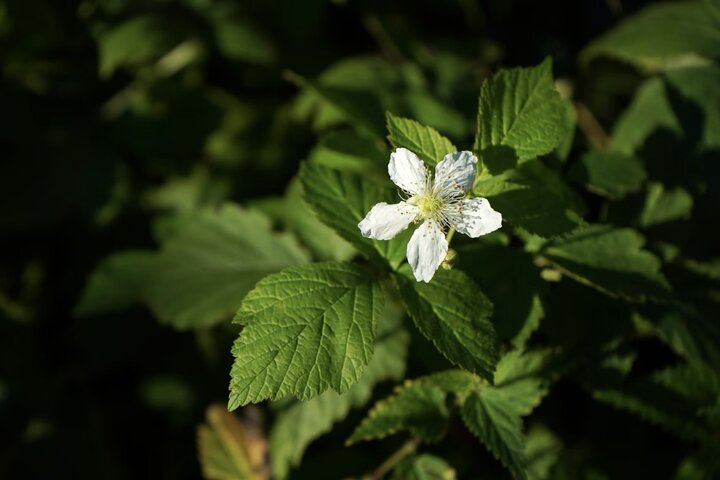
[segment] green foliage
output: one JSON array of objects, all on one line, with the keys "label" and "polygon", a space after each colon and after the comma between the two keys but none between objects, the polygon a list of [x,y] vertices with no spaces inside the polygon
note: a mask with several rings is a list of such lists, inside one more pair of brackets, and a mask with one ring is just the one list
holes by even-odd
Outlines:
[{"label": "green foliage", "polygon": [[230,317],[241,299],[260,279],[287,266],[306,263],[310,260],[293,235],[286,233],[280,234],[273,232],[267,218],[256,212],[241,209],[231,204],[227,204],[216,210],[204,210],[180,222],[174,235],[169,238],[153,262],[146,289],[148,303],[160,320],[181,329],[209,326]]},{"label": "green foliage", "polygon": [[415,153],[425,162],[429,165],[433,166],[443,159],[446,154],[458,150],[453,144],[434,129],[423,125],[413,120],[395,116],[388,112],[386,116],[388,134],[388,139],[393,146],[397,148],[403,147]]},{"label": "green foliage", "polygon": [[607,226],[598,225],[583,230],[561,239],[546,242],[538,249],[538,253],[551,262],[562,272],[571,278],[599,290],[604,293],[633,300],[643,300],[649,296],[654,297],[662,296],[670,288],[664,276],[660,271],[661,263],[655,256],[643,249],[644,239],[640,234],[630,229],[617,229]]},{"label": "green foliage", "polygon": [[437,271],[435,281],[427,284],[416,282],[409,268],[403,268],[395,278],[401,296],[418,329],[430,340],[445,357],[453,363],[488,379],[492,377],[494,366],[497,360],[496,335],[489,318],[492,312],[492,305],[474,283],[464,274],[458,271]]},{"label": "green foliage", "polygon": [[581,55],[586,61],[600,55],[613,57],[647,69],[660,69],[702,61],[702,57],[717,59],[720,55],[720,39],[717,34],[720,24],[720,19],[717,15],[717,6],[711,1],[690,1],[679,3],[669,3],[652,5],[626,20],[591,43]]},{"label": "green foliage", "polygon": [[346,394],[341,395],[333,391],[327,391],[316,397],[305,402],[297,402],[281,409],[270,433],[271,464],[276,478],[286,478],[291,467],[298,466],[305,450],[310,443],[320,436],[329,432],[335,423],[343,420],[351,409],[364,405],[370,398],[374,385],[381,380],[388,379],[398,380],[402,378],[405,368],[405,357],[408,345],[408,335],[400,326],[400,309],[389,303],[378,327],[378,335],[375,343],[373,357],[358,382],[350,388]]},{"label": "green foliage", "polygon": [[641,187],[646,175],[642,161],[636,157],[613,152],[590,152],[582,157],[573,167],[569,173],[569,176],[592,192],[611,198],[620,198],[630,193],[637,192]]},{"label": "green foliage", "polygon": [[364,269],[344,263],[327,262],[288,268],[279,273],[267,276],[246,296],[234,320],[244,327],[231,350],[235,358],[231,374],[229,409],[268,398],[275,400],[290,395],[306,400],[330,388],[342,394],[359,380],[372,355],[378,320],[382,312],[384,298],[381,288]]},{"label": "green foliage", "polygon": [[542,64],[532,68],[519,68],[502,71],[490,80],[484,82],[481,89],[477,122],[477,133],[475,145],[481,160],[491,173],[496,174],[529,160],[548,153],[555,149],[563,139],[566,130],[565,107],[553,84],[551,61],[547,58]]}]

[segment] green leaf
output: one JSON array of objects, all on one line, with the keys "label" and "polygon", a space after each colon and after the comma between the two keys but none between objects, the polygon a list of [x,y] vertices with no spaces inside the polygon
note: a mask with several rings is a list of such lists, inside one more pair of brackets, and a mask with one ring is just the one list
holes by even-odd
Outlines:
[{"label": "green leaf", "polygon": [[572,167],[569,172],[569,178],[583,185],[590,191],[614,199],[621,198],[629,193],[639,191],[646,176],[643,161],[636,157],[616,152],[589,152],[581,157]]},{"label": "green leaf", "polygon": [[108,77],[120,66],[136,66],[157,58],[166,53],[173,46],[178,43],[180,38],[167,18],[161,15],[147,14],[140,16],[134,17],[120,24],[101,34],[98,40],[99,52],[99,67],[101,76]]},{"label": "green leaf", "polygon": [[492,245],[481,245],[477,243],[458,249],[459,267],[464,271],[477,283],[493,304],[494,311],[491,319],[500,338],[511,341],[516,347],[521,347],[538,327],[544,314],[541,297],[547,290],[547,283],[540,277],[540,270],[534,263],[531,255],[518,249]]},{"label": "green leaf", "polygon": [[291,181],[283,198],[279,199],[275,198],[263,200],[253,203],[252,206],[278,221],[298,235],[318,259],[325,260],[347,260],[356,254],[356,249],[318,219],[314,212],[304,198],[302,185],[297,177]]},{"label": "green leaf", "polygon": [[554,87],[551,62],[549,58],[538,66],[529,68],[517,68],[502,71],[490,80],[486,80],[482,85],[479,103],[475,149],[479,154],[481,160],[491,173],[496,174],[523,162],[551,152],[559,146],[566,134],[568,126],[565,106],[562,99]]},{"label": "green leaf", "polygon": [[433,455],[426,454],[422,454],[406,458],[398,464],[393,473],[392,480],[456,480],[456,473],[452,467],[444,460]]},{"label": "green leaf", "polygon": [[505,399],[505,407],[510,411],[519,416],[524,416],[529,414],[539,405],[541,400],[547,393],[546,380],[540,376],[541,371],[551,357],[551,352],[546,350],[523,352],[519,350],[509,352],[502,357],[498,364],[494,379],[494,389],[501,390]]},{"label": "green leaf", "polygon": [[526,460],[524,454],[524,449],[521,419],[509,404],[504,390],[490,388],[471,393],[464,403],[461,412],[464,423],[481,441],[503,465],[509,469],[515,479],[526,479]]},{"label": "green leaf", "polygon": [[544,237],[551,237],[571,232],[584,223],[579,215],[584,209],[582,202],[574,192],[570,190],[557,173],[546,166],[539,160],[534,160],[495,176],[485,174],[478,177],[474,186],[473,193],[477,196],[488,198],[493,208],[502,213],[503,219],[528,233]]},{"label": "green leaf", "polygon": [[486,379],[491,379],[497,360],[496,333],[489,319],[492,313],[492,305],[475,283],[465,274],[457,270],[438,270],[432,282],[428,283],[415,282],[409,267],[405,264],[394,278],[402,299],[420,332],[431,341],[442,354],[453,363],[477,374]]},{"label": "green leaf", "polygon": [[370,398],[374,384],[385,379],[401,379],[405,370],[405,358],[410,335],[401,327],[403,311],[398,306],[388,303],[378,328],[378,334],[375,344],[373,357],[359,381],[346,393],[341,395],[333,391],[327,391],[316,397],[305,402],[296,402],[280,411],[270,433],[270,446],[272,470],[277,479],[286,478],[291,467],[298,465],[307,446],[318,437],[330,431],[333,424],[343,420],[351,409],[364,405]]},{"label": "green leaf", "polygon": [[387,167],[389,155],[384,149],[379,148],[378,142],[366,139],[350,129],[342,129],[329,132],[323,136],[318,144],[309,155],[308,162],[339,170],[344,170],[365,175],[372,175],[380,180],[387,180]]},{"label": "green leaf", "polygon": [[693,197],[685,190],[679,187],[667,191],[662,184],[657,182],[652,182],[648,187],[644,206],[640,216],[640,226],[647,227],[678,220],[686,219],[690,217],[693,204]]},{"label": "green leaf", "polygon": [[276,59],[275,49],[270,39],[256,28],[248,19],[242,18],[240,10],[236,4],[214,4],[210,11],[210,18],[214,31],[216,43],[220,52],[226,57],[232,60],[261,65],[272,65]]},{"label": "green leaf", "polygon": [[256,447],[253,443],[259,443],[263,441],[256,432],[249,431],[235,415],[226,411],[224,407],[215,404],[207,409],[207,424],[200,425],[197,432],[197,438],[200,462],[202,469],[203,477],[209,480],[261,480],[266,479],[268,475],[263,474],[263,450]]},{"label": "green leaf", "polygon": [[609,295],[621,297],[630,300],[642,301],[649,297],[659,297],[667,293],[670,287],[660,270],[661,263],[654,255],[642,249],[644,238],[632,229],[618,229],[608,226],[594,225],[564,238],[547,242],[541,247],[538,253],[550,261],[562,272],[577,281]]},{"label": "green leaf", "polygon": [[206,327],[230,318],[232,312],[236,310],[246,293],[262,278],[287,266],[306,263],[310,260],[292,235],[274,233],[268,219],[260,213],[241,209],[231,204],[226,204],[218,209],[203,210],[183,220],[174,236],[168,239],[154,261],[146,292],[149,305],[161,322],[169,324],[179,329]]},{"label": "green leaf", "polygon": [[405,430],[422,439],[429,442],[437,441],[445,434],[449,417],[449,412],[445,403],[446,393],[440,388],[430,383],[422,381],[411,382],[407,381],[402,387],[398,387],[394,395],[377,403],[353,433],[347,441],[348,445],[361,441],[380,439],[392,434]]},{"label": "green leaf", "polygon": [[154,253],[146,251],[131,251],[116,252],[102,260],[88,278],[80,300],[75,309],[76,315],[87,316],[121,310],[142,302],[145,285],[148,274],[152,269]]},{"label": "green leaf", "polygon": [[549,478],[552,469],[564,448],[559,438],[546,428],[540,425],[536,425],[529,430],[526,436],[525,449],[525,456],[527,460],[527,472],[529,480],[545,480]]},{"label": "green leaf", "polygon": [[433,128],[422,125],[416,121],[396,116],[389,112],[386,112],[386,116],[388,135],[388,139],[393,146],[397,148],[404,147],[416,154],[431,167],[440,162],[446,154],[457,151],[457,149],[452,143]]},{"label": "green leaf", "polygon": [[688,1],[676,3],[663,3],[650,6],[624,21],[614,28],[594,41],[582,52],[581,57],[586,62],[597,56],[607,56],[631,63],[642,68],[651,69],[663,69],[700,61],[699,57],[720,58],[720,19],[714,16],[709,2]]},{"label": "green leaf", "polygon": [[231,372],[229,409],[266,399],[274,400],[290,395],[306,401],[330,388],[342,394],[359,380],[372,355],[378,319],[382,313],[384,297],[380,287],[368,272],[356,266],[335,262],[324,262],[305,266],[291,267],[263,279],[245,298],[234,320],[244,326],[232,349],[235,359]]},{"label": "green leaf", "polygon": [[383,187],[357,175],[316,165],[304,164],[300,172],[300,178],[305,194],[305,198],[323,222],[334,229],[341,236],[350,242],[362,253],[371,258],[387,262],[395,270],[405,259],[407,242],[411,233],[411,228],[389,241],[379,241],[366,238],[361,235],[358,225],[373,205],[380,202],[395,203],[400,200],[395,189]]}]

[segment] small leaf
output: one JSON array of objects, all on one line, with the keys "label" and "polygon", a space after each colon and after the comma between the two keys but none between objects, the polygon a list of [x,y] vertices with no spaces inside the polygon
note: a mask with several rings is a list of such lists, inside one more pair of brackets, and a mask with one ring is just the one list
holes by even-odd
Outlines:
[{"label": "small leaf", "polygon": [[270,478],[265,471],[264,462],[265,442],[260,433],[247,429],[236,416],[226,411],[223,406],[215,405],[208,408],[207,413],[207,424],[199,426],[197,433],[197,438],[200,461],[204,478],[211,480],[262,480]]},{"label": "small leaf", "polygon": [[121,310],[142,302],[147,277],[153,264],[154,254],[148,251],[121,251],[106,257],[95,269],[88,278],[80,300],[75,310],[76,315],[86,316],[111,312]]},{"label": "small leaf", "polygon": [[300,172],[300,177],[305,193],[305,198],[323,222],[334,229],[341,236],[353,244],[359,251],[367,256],[387,263],[395,270],[405,259],[407,241],[412,232],[410,228],[390,241],[378,241],[363,237],[360,232],[358,225],[373,205],[383,201],[394,203],[401,201],[395,189],[381,186],[357,175],[316,165],[304,164]]},{"label": "small leaf", "polygon": [[678,220],[686,219],[690,217],[693,204],[693,197],[685,190],[679,187],[667,191],[661,183],[653,182],[648,187],[644,206],[640,216],[640,226],[647,227]]},{"label": "small leaf", "polygon": [[442,160],[445,155],[452,152],[457,151],[457,149],[452,143],[433,128],[422,125],[416,121],[396,116],[387,111],[386,116],[388,135],[388,139],[393,146],[397,148],[403,147],[413,152],[426,162],[429,166],[433,166]]},{"label": "small leaf", "polygon": [[542,256],[551,261],[564,273],[576,280],[610,295],[643,302],[648,296],[658,297],[666,293],[670,287],[660,270],[661,262],[653,255],[642,248],[645,239],[633,229],[618,229],[607,226],[595,225],[561,239],[546,242],[539,252]]},{"label": "small leaf", "polygon": [[333,391],[327,391],[317,397],[304,402],[296,402],[280,411],[270,434],[271,460],[274,475],[279,479],[286,478],[291,467],[298,465],[307,446],[318,437],[330,431],[333,424],[345,418],[351,409],[364,405],[370,398],[374,386],[378,381],[390,378],[397,380],[403,377],[409,336],[405,330],[400,327],[403,313],[398,306],[388,303],[378,328],[378,334],[375,344],[373,357],[359,381],[346,393],[341,395]]},{"label": "small leaf", "polygon": [[406,458],[398,464],[393,473],[392,480],[456,480],[456,472],[446,461],[433,455],[426,454],[422,454]]},{"label": "small leaf", "polygon": [[621,198],[629,193],[638,191],[642,185],[646,175],[642,161],[636,157],[614,152],[591,152],[582,156],[578,162],[573,165],[569,172],[569,177],[579,183],[584,185],[588,190],[614,199]]},{"label": "small leaf", "polygon": [[290,395],[306,400],[318,395],[329,388],[343,394],[359,380],[372,355],[377,322],[382,312],[384,297],[379,286],[368,272],[355,266],[334,261],[298,267],[291,267],[263,279],[245,298],[234,320],[244,326],[232,349],[235,359],[231,372],[229,409],[266,399],[274,400]]},{"label": "small leaf", "polygon": [[226,204],[220,208],[203,210],[181,222],[176,233],[166,241],[153,263],[153,270],[149,276],[147,292],[148,303],[160,321],[181,329],[205,327],[215,324],[230,316],[236,310],[246,293],[264,276],[290,265],[306,263],[310,260],[292,235],[273,233],[269,220],[260,213],[241,209],[231,204]]},{"label": "small leaf", "polygon": [[465,400],[461,411],[463,420],[466,425],[494,455],[501,462],[509,469],[515,479],[527,479],[522,430],[522,423],[520,417],[510,406],[504,391],[500,389],[489,388],[474,392]]},{"label": "small leaf", "polygon": [[409,267],[405,265],[394,278],[400,292],[401,297],[420,332],[431,341],[441,353],[453,363],[477,374],[486,379],[491,380],[497,359],[496,334],[489,319],[492,313],[492,305],[475,283],[465,274],[458,270],[438,270],[432,282],[424,283],[415,281]]},{"label": "small leaf", "polygon": [[616,27],[595,40],[582,52],[581,57],[586,62],[597,56],[603,55],[622,60],[647,69],[669,68],[699,60],[699,57],[720,58],[720,36],[716,35],[720,27],[720,19],[713,15],[710,2],[688,1],[677,3],[664,3],[650,6],[625,20]]},{"label": "small leaf", "polygon": [[542,63],[533,68],[517,68],[501,71],[490,80],[486,80],[482,85],[479,103],[475,149],[479,154],[481,160],[491,173],[496,174],[533,158],[549,153],[559,146],[565,136],[568,127],[566,109],[562,99],[554,87],[550,58]]},{"label": "small leaf", "polygon": [[422,439],[430,442],[439,440],[446,433],[449,412],[445,404],[446,393],[438,387],[428,382],[419,381],[413,382],[408,381],[403,386],[398,388],[393,396],[379,402],[375,405],[368,415],[355,430],[347,441],[348,445],[364,440],[380,439],[397,432],[405,430]]}]

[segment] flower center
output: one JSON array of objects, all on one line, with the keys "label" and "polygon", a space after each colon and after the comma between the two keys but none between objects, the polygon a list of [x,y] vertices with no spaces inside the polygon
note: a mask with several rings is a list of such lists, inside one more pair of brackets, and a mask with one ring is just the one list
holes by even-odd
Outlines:
[{"label": "flower center", "polygon": [[431,192],[427,192],[412,197],[408,202],[418,207],[420,211],[420,215],[423,219],[432,218],[437,219],[441,214],[444,203],[443,198]]}]

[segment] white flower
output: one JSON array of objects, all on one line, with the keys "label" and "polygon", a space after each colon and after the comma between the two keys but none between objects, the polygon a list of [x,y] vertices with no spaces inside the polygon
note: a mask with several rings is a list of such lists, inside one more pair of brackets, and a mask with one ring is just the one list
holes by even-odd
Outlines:
[{"label": "white flower", "polygon": [[474,238],[487,234],[501,227],[502,215],[491,207],[485,198],[465,198],[466,193],[472,188],[476,173],[477,159],[473,153],[466,151],[450,153],[436,166],[434,181],[421,160],[412,152],[404,148],[398,148],[391,155],[388,167],[389,177],[408,197],[397,204],[377,203],[358,225],[363,236],[378,240],[389,240],[405,229],[413,222],[420,224],[408,242],[406,254],[416,280],[429,282],[445,258],[448,250],[448,243],[445,236],[445,229],[452,227],[459,232]]}]

